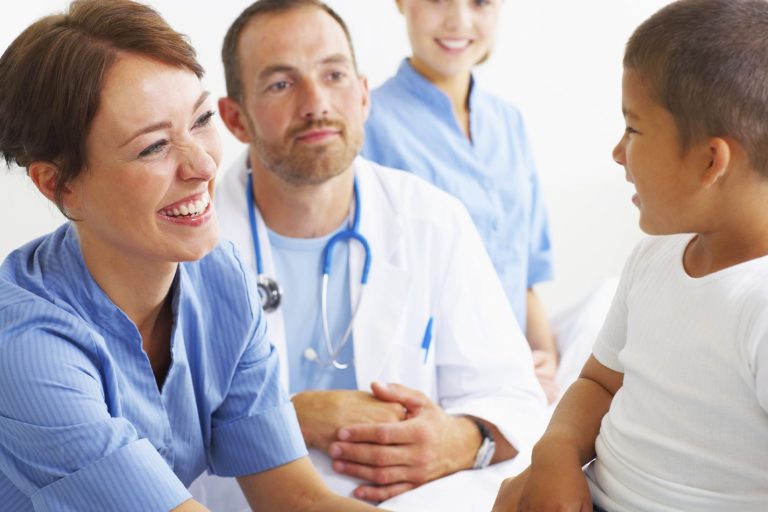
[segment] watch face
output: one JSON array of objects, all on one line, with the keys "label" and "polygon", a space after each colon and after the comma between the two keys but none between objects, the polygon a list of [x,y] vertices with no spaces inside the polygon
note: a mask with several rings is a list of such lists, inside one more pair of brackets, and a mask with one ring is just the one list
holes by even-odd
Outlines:
[{"label": "watch face", "polygon": [[477,453],[473,469],[480,469],[489,466],[495,452],[495,443],[491,437],[484,437],[483,441]]}]

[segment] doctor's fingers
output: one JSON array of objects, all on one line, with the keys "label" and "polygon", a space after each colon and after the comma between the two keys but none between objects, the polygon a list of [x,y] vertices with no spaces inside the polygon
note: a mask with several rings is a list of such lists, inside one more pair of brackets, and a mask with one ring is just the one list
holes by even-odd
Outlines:
[{"label": "doctor's fingers", "polygon": [[371,389],[374,396],[379,399],[388,402],[399,403],[409,411],[411,416],[418,414],[423,407],[427,406],[431,402],[425,394],[415,389],[411,388],[395,383],[391,383],[387,384],[374,381],[371,385]]},{"label": "doctor's fingers", "polygon": [[[361,443],[354,443],[334,442],[329,448],[328,454],[334,459],[334,463],[339,462],[339,469],[344,463],[358,464],[373,468],[412,467],[416,466],[423,467],[430,465],[436,458],[434,452],[425,445],[384,445]],[[383,480],[373,480],[377,483],[391,483],[400,479],[403,475],[399,472],[395,477],[386,472],[376,472]]]},{"label": "doctor's fingers", "polygon": [[429,421],[424,421],[422,416],[398,422],[371,424],[359,424],[349,425],[339,429],[337,437],[341,441],[349,443],[371,443],[383,445],[425,444],[433,442],[437,436]]},{"label": "doctor's fingers", "polygon": [[332,467],[338,473],[357,478],[375,485],[381,486],[407,482],[417,485],[428,482],[440,475],[431,468],[402,465],[396,465],[380,467],[346,461],[334,460]]}]

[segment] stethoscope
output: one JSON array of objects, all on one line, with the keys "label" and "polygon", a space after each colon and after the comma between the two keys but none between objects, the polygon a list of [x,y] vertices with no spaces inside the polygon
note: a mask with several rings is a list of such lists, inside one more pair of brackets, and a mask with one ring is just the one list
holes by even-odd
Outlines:
[{"label": "stethoscope", "polygon": [[[354,211],[351,225],[330,238],[323,249],[322,262],[321,303],[321,316],[324,341],[329,356],[329,360],[322,360],[317,352],[311,346],[304,351],[304,357],[322,366],[332,366],[341,370],[348,368],[350,364],[338,362],[338,357],[350,339],[355,319],[357,315],[370,269],[371,261],[371,253],[369,245],[365,237],[359,231],[360,205],[357,181],[355,178],[353,186],[354,196]],[[333,249],[337,243],[353,239],[357,240],[363,248],[365,256],[360,282],[361,286],[352,314],[350,321],[342,337],[335,349],[331,341],[329,328],[327,296]],[[253,175],[249,172],[247,180],[246,198],[256,261],[257,279],[257,287],[263,310],[268,313],[276,310],[281,304],[283,292],[277,281],[264,273],[262,257],[258,233],[255,203],[253,195]]]}]

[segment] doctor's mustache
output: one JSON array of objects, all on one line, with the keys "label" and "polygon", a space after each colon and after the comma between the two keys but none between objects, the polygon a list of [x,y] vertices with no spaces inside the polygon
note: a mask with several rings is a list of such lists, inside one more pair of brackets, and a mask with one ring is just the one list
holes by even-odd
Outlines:
[{"label": "doctor's mustache", "polygon": [[326,119],[312,119],[296,127],[289,130],[288,137],[293,138],[301,136],[307,132],[317,130],[330,128],[331,129],[338,130],[342,135],[346,133],[346,125],[342,120]]}]

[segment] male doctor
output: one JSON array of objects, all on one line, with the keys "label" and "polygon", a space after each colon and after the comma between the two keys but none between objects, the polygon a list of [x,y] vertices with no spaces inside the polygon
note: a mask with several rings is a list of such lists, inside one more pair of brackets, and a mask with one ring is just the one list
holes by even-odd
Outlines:
[{"label": "male doctor", "polygon": [[[316,0],[259,0],[244,11],[229,29],[222,52],[229,96],[219,101],[220,114],[229,130],[249,148],[242,158],[225,175],[216,196],[223,237],[231,239],[262,282],[270,336],[281,356],[283,378],[291,393],[307,445],[329,455],[335,473],[356,482],[355,497],[379,502],[458,470],[476,468],[514,457],[520,450],[529,449],[543,430],[546,400],[534,373],[531,354],[469,215],[458,201],[411,174],[381,167],[357,156],[363,142],[363,127],[369,108],[368,84],[358,73],[347,26],[330,8]],[[323,283],[324,267],[327,271],[327,287]]]}]

